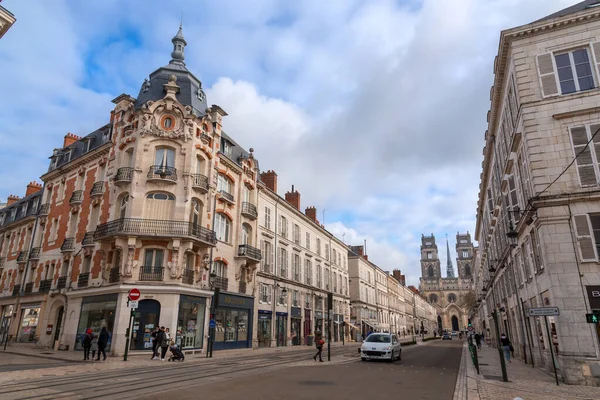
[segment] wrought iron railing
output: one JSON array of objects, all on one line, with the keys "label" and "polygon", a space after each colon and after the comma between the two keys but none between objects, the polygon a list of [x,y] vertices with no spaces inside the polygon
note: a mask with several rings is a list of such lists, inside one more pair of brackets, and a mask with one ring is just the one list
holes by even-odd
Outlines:
[{"label": "wrought iron railing", "polygon": [[90,194],[92,196],[102,195],[104,192],[104,181],[98,181],[93,184]]},{"label": "wrought iron railing", "polygon": [[17,258],[17,262],[19,263],[23,263],[27,261],[28,257],[28,251],[21,251],[18,256]]},{"label": "wrought iron railing", "polygon": [[111,268],[110,273],[109,279],[109,283],[115,283],[120,281],[120,268],[118,267],[113,267],[115,268]]},{"label": "wrought iron railing", "polygon": [[216,244],[216,237],[215,232],[199,225],[188,222],[180,221],[158,220],[131,218],[123,218],[103,224],[97,226],[94,236],[95,240],[116,235],[135,235],[158,236],[177,237],[190,236],[212,245]]},{"label": "wrought iron railing", "polygon": [[227,291],[228,289],[228,278],[217,276],[213,276],[211,277],[213,288],[219,288],[222,290]]},{"label": "wrought iron railing", "polygon": [[173,167],[170,167],[158,165],[154,165],[149,168],[149,171],[147,177],[150,179],[164,179],[173,181],[177,181],[177,169]]},{"label": "wrought iron railing", "polygon": [[88,272],[84,272],[86,273],[80,273],[78,278],[78,282],[77,284],[79,288],[82,287],[87,287],[89,283],[90,273]]},{"label": "wrought iron railing", "polygon": [[128,167],[122,167],[117,170],[117,171],[114,178],[115,182],[131,182],[134,170],[134,168]]},{"label": "wrought iron railing", "polygon": [[221,198],[231,203],[235,202],[234,201],[234,196],[231,194],[225,191],[221,190],[220,192]]},{"label": "wrought iron railing", "polygon": [[83,246],[93,246],[94,244],[94,231],[90,231],[85,233],[82,243]]},{"label": "wrought iron railing", "polygon": [[29,282],[25,284],[24,294],[28,294],[32,293],[34,284],[34,282]]},{"label": "wrought iron railing", "polygon": [[206,191],[208,191],[209,185],[208,178],[205,176],[201,174],[193,174],[191,175],[192,181],[192,187],[200,189]]},{"label": "wrought iron railing", "polygon": [[83,190],[77,190],[72,193],[72,194],[69,201],[70,204],[79,204],[83,202],[84,194]]},{"label": "wrought iron railing", "polygon": [[51,279],[48,279],[40,281],[39,290],[37,290],[41,293],[46,293],[50,291],[52,283],[52,281]]},{"label": "wrought iron railing", "polygon": [[64,289],[66,286],[67,277],[66,276],[62,276],[58,278],[57,282],[56,289],[61,290],[59,289]]},{"label": "wrought iron railing", "polygon": [[241,211],[242,215],[255,219],[258,217],[257,207],[253,204],[248,202],[243,202],[242,204]]},{"label": "wrought iron railing", "polygon": [[33,248],[29,257],[30,260],[38,260],[40,257],[40,253],[41,249],[40,247],[36,247],[34,248]]},{"label": "wrought iron railing", "polygon": [[41,205],[38,211],[38,215],[43,216],[47,216],[49,213],[50,207],[50,203],[46,203]]},{"label": "wrought iron railing", "polygon": [[194,278],[195,272],[194,270],[186,269],[183,271],[182,278],[182,283],[189,284],[193,284],[194,282]]},{"label": "wrought iron railing", "polygon": [[65,238],[63,243],[61,246],[61,251],[65,252],[68,251],[73,251],[75,247],[75,238],[71,237],[69,238]]},{"label": "wrought iron railing", "polygon": [[14,285],[12,293],[12,296],[17,296],[21,289],[21,285],[19,284],[15,285]]},{"label": "wrought iron railing", "polygon": [[164,273],[164,267],[146,266],[142,266],[140,269],[140,274],[139,281],[162,281]]},{"label": "wrought iron railing", "polygon": [[261,254],[261,250],[246,244],[244,245],[240,245],[238,248],[238,256],[240,256],[252,259],[256,261],[260,261],[262,258]]}]

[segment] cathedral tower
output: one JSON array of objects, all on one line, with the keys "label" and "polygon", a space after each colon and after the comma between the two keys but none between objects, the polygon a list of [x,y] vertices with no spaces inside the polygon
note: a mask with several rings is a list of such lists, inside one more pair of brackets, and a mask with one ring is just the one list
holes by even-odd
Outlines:
[{"label": "cathedral tower", "polygon": [[434,235],[432,233],[431,236],[426,236],[422,235],[421,253],[421,267],[422,271],[421,275],[423,280],[436,280],[441,278],[441,270],[438,249],[436,244]]},{"label": "cathedral tower", "polygon": [[457,233],[456,238],[457,266],[459,278],[466,279],[472,279],[473,268],[474,252],[474,248],[473,244],[471,240],[471,236],[468,231],[466,234]]}]

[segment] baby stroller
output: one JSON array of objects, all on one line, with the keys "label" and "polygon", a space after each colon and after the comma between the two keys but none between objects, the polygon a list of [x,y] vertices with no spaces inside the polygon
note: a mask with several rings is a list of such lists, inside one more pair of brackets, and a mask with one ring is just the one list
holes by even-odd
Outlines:
[{"label": "baby stroller", "polygon": [[184,354],[178,349],[176,345],[173,345],[170,347],[171,355],[168,360],[169,362],[174,361],[183,362],[185,358]]}]

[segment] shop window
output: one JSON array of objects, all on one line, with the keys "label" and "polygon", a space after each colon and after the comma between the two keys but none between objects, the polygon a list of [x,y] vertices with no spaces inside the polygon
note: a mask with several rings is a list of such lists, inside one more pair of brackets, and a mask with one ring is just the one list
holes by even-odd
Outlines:
[{"label": "shop window", "polygon": [[106,327],[109,335],[108,343],[106,348],[107,354],[111,349],[112,338],[114,325],[114,320],[117,303],[117,295],[109,295],[105,296],[97,296],[84,298],[79,319],[75,349],[82,350],[82,339],[87,329],[91,329],[95,334],[99,335],[102,327]]},{"label": "shop window", "polygon": [[176,341],[177,345],[182,349],[199,348],[203,347],[204,327],[206,303],[206,299],[182,295],[180,301]]},{"label": "shop window", "polygon": [[23,308],[21,315],[21,323],[18,334],[17,339],[18,342],[32,342],[36,341],[36,333],[39,320],[40,307],[33,307],[31,308]]},{"label": "shop window", "polygon": [[243,310],[217,309],[215,316],[216,327],[215,338],[215,342],[244,342],[248,340],[248,310]]}]

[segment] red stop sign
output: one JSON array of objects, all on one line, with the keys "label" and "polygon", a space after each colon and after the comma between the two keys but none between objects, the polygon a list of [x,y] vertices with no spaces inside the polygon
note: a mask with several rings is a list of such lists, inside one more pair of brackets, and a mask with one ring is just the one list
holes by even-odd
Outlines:
[{"label": "red stop sign", "polygon": [[128,296],[129,300],[133,301],[137,301],[140,298],[141,294],[139,290],[140,289],[134,288],[129,291]]}]

